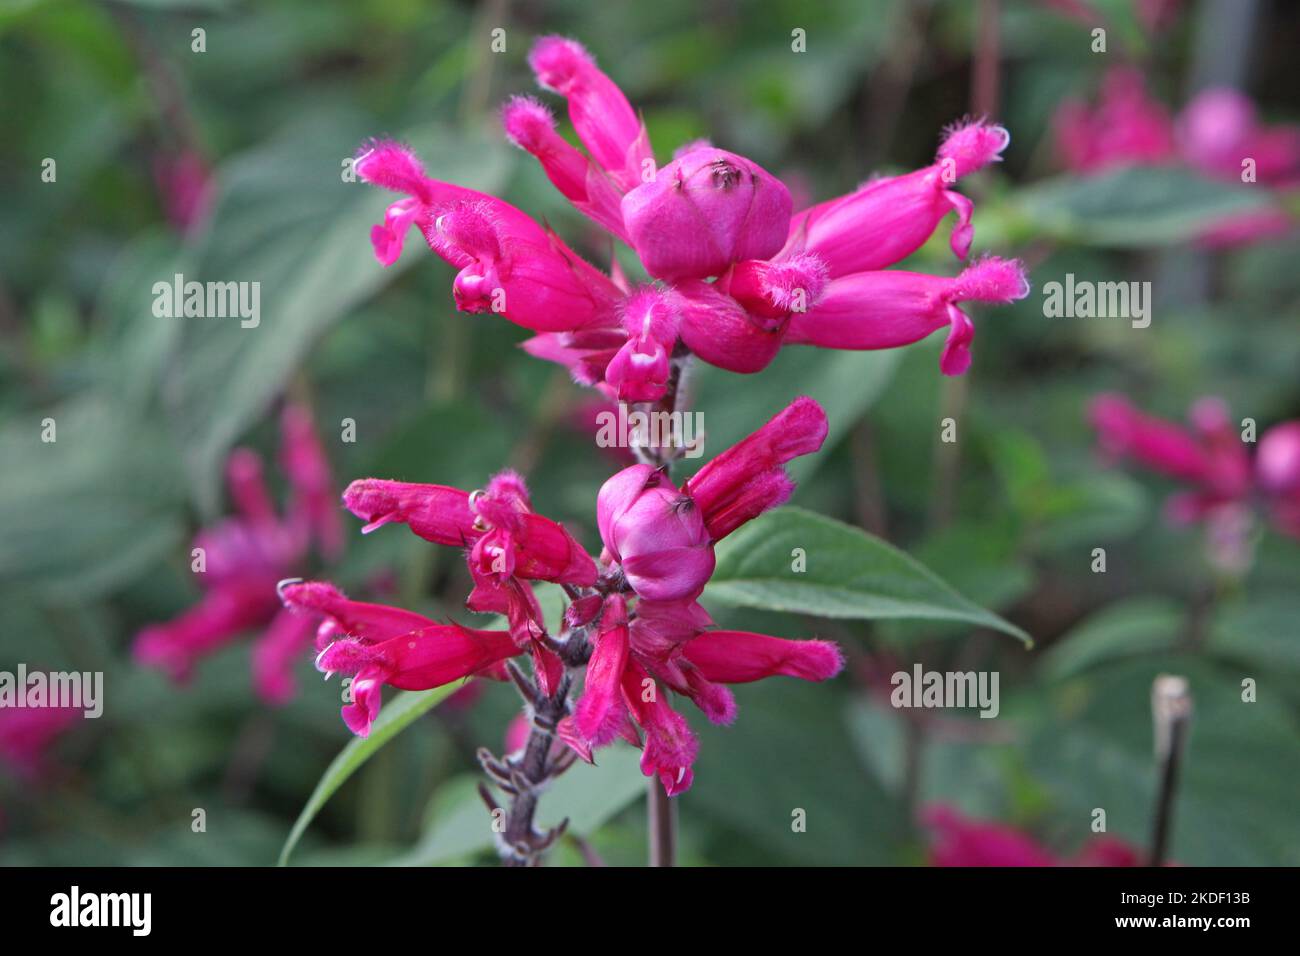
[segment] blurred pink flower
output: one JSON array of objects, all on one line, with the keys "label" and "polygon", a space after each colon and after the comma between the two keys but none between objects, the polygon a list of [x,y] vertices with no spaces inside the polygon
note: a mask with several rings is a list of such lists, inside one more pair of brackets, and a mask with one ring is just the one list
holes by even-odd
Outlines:
[{"label": "blurred pink flower", "polygon": [[213,177],[202,155],[190,148],[174,154],[159,154],[155,159],[154,168],[155,180],[167,218],[178,231],[189,234],[198,229],[206,220],[211,208],[214,190]]},{"label": "blurred pink flower", "polygon": [[922,810],[922,821],[930,833],[929,864],[938,867],[1039,867],[1072,866],[1129,867],[1141,865],[1137,850],[1116,837],[1093,837],[1072,858],[1060,857],[1043,848],[1029,836],[1013,828],[997,822],[973,820],[948,805],[937,804]]},{"label": "blurred pink flower", "polygon": [[50,750],[58,739],[70,730],[72,726],[84,717],[84,710],[74,707],[0,707],[0,762],[6,765],[17,775],[27,781],[39,780],[50,772]]},{"label": "blurred pink flower", "polygon": [[276,583],[302,570],[313,541],[324,556],[335,557],[343,547],[328,464],[305,407],[289,404],[283,411],[281,457],[291,490],[286,517],[277,515],[264,479],[262,461],[254,451],[242,448],[231,453],[225,473],[236,514],[200,531],[194,541],[194,568],[204,593],[199,603],[169,622],[148,626],[136,636],[132,651],[137,662],[161,669],[177,682],[188,682],[198,661],[236,639],[243,630],[265,628],[253,651],[253,685],[267,703],[282,704],[294,695],[293,666],[310,644],[312,622],[280,609]]},{"label": "blurred pink flower", "polygon": [[1098,433],[1101,450],[1109,460],[1128,458],[1187,487],[1170,498],[1166,510],[1175,523],[1205,521],[1210,535],[1211,554],[1225,567],[1241,570],[1248,561],[1248,541],[1253,511],[1258,507],[1277,532],[1300,538],[1300,422],[1283,422],[1262,433],[1254,459],[1222,401],[1205,397],[1193,405],[1187,427],[1146,415],[1120,395],[1098,395],[1090,404],[1089,419]]}]

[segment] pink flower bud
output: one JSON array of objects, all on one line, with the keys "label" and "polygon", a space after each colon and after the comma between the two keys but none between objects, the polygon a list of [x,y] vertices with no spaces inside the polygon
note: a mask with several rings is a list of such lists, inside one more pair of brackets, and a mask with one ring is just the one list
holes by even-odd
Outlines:
[{"label": "pink flower bud", "polygon": [[666,391],[670,370],[670,356],[676,343],[680,318],[675,298],[671,293],[647,287],[637,292],[626,301],[623,319],[628,338],[606,368],[605,379],[616,392],[619,402],[652,402],[662,398]]},{"label": "pink flower bud", "polygon": [[825,413],[812,398],[801,397],[752,434],[713,459],[686,483],[685,489],[701,512],[711,540],[719,540],[759,514],[788,500],[795,484],[784,472],[783,465],[793,458],[819,450],[829,430]]},{"label": "pink flower bud", "polygon": [[654,179],[631,190],[622,200],[623,218],[632,244],[650,275],[667,280],[702,278],[720,275],[734,262],[749,259],[770,259],[781,249],[788,232],[791,208],[789,192],[781,181],[745,157],[707,146],[692,151],[666,165]]},{"label": "pink flower bud", "polygon": [[623,192],[640,183],[647,161],[653,169],[653,155],[643,126],[620,88],[597,67],[591,55],[576,41],[556,36],[547,36],[536,41],[528,58],[539,85],[566,97],[574,129],[596,163],[612,177]]},{"label": "pink flower bud", "polygon": [[414,533],[427,540],[450,546],[462,546],[471,537],[475,537],[474,516],[469,507],[469,494],[459,489],[438,485],[401,482],[378,479],[360,479],[352,482],[344,492],[343,499],[346,508],[367,523],[361,530],[364,535],[387,523],[396,522],[407,524]]},{"label": "pink flower bud", "polygon": [[924,244],[949,212],[956,211],[959,219],[951,238],[951,247],[958,259],[967,257],[973,237],[971,200],[949,188],[959,179],[997,160],[1010,141],[1009,133],[1002,127],[974,121],[951,128],[946,134],[934,164],[906,175],[872,180],[851,194],[822,203],[796,215],[791,223],[790,238],[782,257],[803,252],[816,254],[824,260],[831,278],[886,268],[909,256]]},{"label": "pink flower bud", "polygon": [[970,344],[975,333],[972,321],[956,304],[965,301],[1005,303],[1026,297],[1030,287],[1021,262],[990,257],[973,264],[954,279],[896,270],[860,273],[831,281],[819,305],[804,315],[793,315],[786,341],[834,348],[867,350],[898,347],[916,342],[945,327],[951,329],[941,358],[941,370],[948,375],[962,374],[970,365]]},{"label": "pink flower bud", "polygon": [[648,465],[640,464],[625,469],[612,477],[602,487],[597,498],[597,515],[601,538],[612,559],[621,565],[629,583],[640,597],[654,601],[669,601],[696,597],[701,593],[714,568],[714,557],[703,519],[691,498],[679,491],[664,474]]},{"label": "pink flower bud", "polygon": [[623,193],[602,170],[555,132],[553,116],[547,108],[531,97],[515,96],[503,107],[502,118],[507,136],[514,144],[537,158],[551,181],[578,209],[618,237],[626,240],[620,204]]}]

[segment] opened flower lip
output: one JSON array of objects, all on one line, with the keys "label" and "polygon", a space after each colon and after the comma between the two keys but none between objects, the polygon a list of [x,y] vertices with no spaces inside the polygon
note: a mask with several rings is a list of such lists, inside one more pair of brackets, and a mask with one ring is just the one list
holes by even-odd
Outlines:
[{"label": "opened flower lip", "polygon": [[456,624],[435,624],[375,643],[368,643],[346,638],[331,643],[317,656],[316,667],[327,674],[341,673],[352,677],[352,701],[343,706],[342,715],[349,728],[359,736],[367,737],[381,707],[381,685],[386,684],[404,690],[427,690],[478,674],[522,652],[508,632],[475,630]]}]

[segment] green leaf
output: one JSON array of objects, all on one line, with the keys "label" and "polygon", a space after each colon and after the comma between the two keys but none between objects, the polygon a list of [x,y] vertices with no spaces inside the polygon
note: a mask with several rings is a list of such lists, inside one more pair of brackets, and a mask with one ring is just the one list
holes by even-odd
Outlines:
[{"label": "green leaf", "polygon": [[[647,783],[639,768],[640,752],[632,747],[618,745],[597,751],[595,765],[577,764],[550,785],[538,803],[537,818],[540,829],[553,826],[565,819],[569,820],[568,831],[585,837],[597,830],[646,791]],[[451,781],[441,789],[431,808],[431,827],[411,852],[393,861],[395,866],[429,866],[462,859],[490,848],[493,844],[492,821],[477,792],[478,774],[469,774]]]},{"label": "green leaf", "polygon": [[1230,215],[1255,210],[1266,205],[1262,193],[1239,185],[1208,180],[1179,168],[1134,167],[1090,177],[1065,175],[1037,184],[1020,193],[1017,200],[1026,227],[1040,237],[1046,233],[1064,241],[1100,246],[1128,247],[1185,243],[1201,231]]},{"label": "green leaf", "polygon": [[1180,630],[1187,626],[1187,615],[1176,602],[1165,598],[1143,597],[1119,602],[1094,613],[1064,635],[1046,651],[1041,661],[1044,674],[1052,680],[1069,677],[1102,663],[1146,653],[1172,650],[1176,646]]},{"label": "green leaf", "polygon": [[321,809],[341,786],[377,752],[414,721],[456,691],[462,685],[453,683],[432,690],[415,692],[401,692],[385,705],[366,738],[354,737],[343,749],[325,771],[308,801],[296,820],[279,856],[279,865],[286,865],[290,855],[311,822]]},{"label": "green leaf", "polygon": [[[368,238],[372,224],[381,221],[388,197],[361,182],[342,182],[341,163],[360,139],[350,131],[333,126],[310,128],[242,158],[223,170],[221,194],[208,243],[187,281],[258,282],[260,319],[245,329],[241,317],[171,318],[181,325],[181,344],[165,388],[201,506],[214,511],[225,454],[282,390],[317,339],[351,309],[389,283],[406,266],[429,253],[416,241],[396,265],[385,270],[374,259]],[[443,177],[480,189],[493,189],[508,169],[503,147],[443,130],[411,136],[425,160]]]},{"label": "green leaf", "polygon": [[[718,564],[705,595],[733,605],[826,617],[868,620],[909,618],[956,621],[1000,631],[1033,646],[1030,637],[1019,628],[966,599],[922,565],[895,547],[852,526],[797,508],[782,508],[753,520],[718,545]],[[806,568],[800,572],[793,569],[797,548],[806,558]]]}]

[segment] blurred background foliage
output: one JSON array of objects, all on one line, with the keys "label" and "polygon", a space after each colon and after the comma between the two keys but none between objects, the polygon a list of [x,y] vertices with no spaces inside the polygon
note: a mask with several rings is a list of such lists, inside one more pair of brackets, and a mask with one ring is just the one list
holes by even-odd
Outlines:
[{"label": "blurred background foliage", "polygon": [[[581,38],[644,114],[661,163],[679,143],[702,136],[752,158],[820,201],[872,175],[928,164],[941,128],[971,110],[976,2],[863,0],[610,4],[335,0],[29,1],[0,3],[0,88],[4,89],[0,239],[0,665],[105,671],[107,709],[59,740],[55,770],[38,784],[0,771],[0,860],[7,863],[270,864],[322,771],[347,740],[334,684],[322,689],[305,659],[297,699],[270,711],[250,691],[247,641],[217,653],[183,689],[131,664],[131,635],[193,601],[188,535],[224,510],[221,463],[237,443],[275,454],[275,406],[286,394],[311,401],[340,483],[370,475],[475,487],[505,463],[527,472],[537,506],[594,546],[594,491],[618,465],[577,423],[585,395],[559,370],[524,356],[516,327],[452,309],[449,268],[419,248],[385,271],[373,261],[366,236],[388,199],[341,176],[342,163],[366,137],[387,132],[411,140],[434,176],[501,193],[603,263],[611,251],[499,132],[494,110],[508,93],[533,89],[524,58],[533,36],[554,31]],[[1148,695],[1152,676],[1169,670],[1188,675],[1198,705],[1172,853],[1183,864],[1300,864],[1298,546],[1267,534],[1244,581],[1223,582],[1201,556],[1199,532],[1165,524],[1162,483],[1100,465],[1082,409],[1096,391],[1122,390],[1151,411],[1179,419],[1194,398],[1213,393],[1262,425],[1300,414],[1300,245],[1293,239],[1212,255],[1186,249],[1195,227],[1242,198],[1168,178],[1092,187],[1057,175],[1047,134],[1061,97],[1088,93],[1117,58],[1141,61],[1157,95],[1179,106],[1200,60],[1203,4],[1184,2],[1164,31],[1146,33],[1126,0],[1099,3],[1114,25],[1109,54],[1091,53],[1087,27],[1043,2],[995,3],[1002,49],[999,117],[1014,133],[1004,165],[961,187],[976,198],[976,249],[1026,256],[1035,286],[1067,274],[1157,280],[1154,324],[1043,318],[1039,296],[978,316],[975,362],[963,395],[937,373],[938,338],[901,352],[866,354],[789,350],[760,377],[702,370],[695,389],[714,452],[804,392],[825,403],[834,429],[824,452],[798,464],[798,505],[860,525],[913,553],[967,596],[1033,633],[1037,649],[970,625],[822,620],[707,604],[725,626],[841,640],[851,662],[828,687],[774,681],[741,689],[735,728],[703,727],[696,786],[680,802],[684,863],[891,864],[925,859],[915,808],[936,801],[1023,828],[1064,853],[1086,840],[1093,807],[1106,808],[1110,833],[1145,844],[1154,791]],[[517,699],[497,685],[423,715],[344,785],[306,834],[293,862],[463,863],[488,859],[484,812],[473,794],[475,746],[498,746]],[[397,533],[351,538],[346,558],[327,574],[350,592],[464,620],[465,571],[457,556]],[[644,860],[643,786],[631,751],[613,751],[598,769],[579,767],[543,802],[542,823],[570,814],[576,833],[614,864]],[[912,664],[1002,672],[1002,718],[911,719],[888,706],[879,675]],[[1245,80],[1267,118],[1296,118],[1296,8],[1263,2]],[[262,323],[154,317],[151,286],[174,275],[262,282]],[[210,213],[184,236],[166,216],[155,177],[159,160],[188,149],[205,158],[216,179]],[[951,274],[946,223],[911,267]],[[938,443],[938,421],[962,406],[957,455]],[[1240,703],[1242,677],[1259,680],[1259,702]],[[564,843],[552,862],[581,863],[577,843]],[[1108,549],[1107,573],[1089,572],[1094,547]],[[488,52],[492,28],[506,28],[507,52]],[[792,28],[807,30],[808,53],[790,52]],[[807,810],[807,833],[790,832],[793,807]],[[356,420],[356,443],[337,441],[343,418]],[[43,418],[57,420],[57,443],[39,441]],[[191,832],[192,809],[206,809],[207,833]],[[40,181],[43,158],[57,160],[57,182]],[[192,29],[206,30],[206,52],[191,52]]]}]

